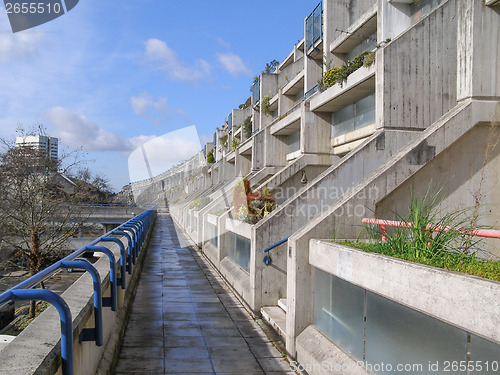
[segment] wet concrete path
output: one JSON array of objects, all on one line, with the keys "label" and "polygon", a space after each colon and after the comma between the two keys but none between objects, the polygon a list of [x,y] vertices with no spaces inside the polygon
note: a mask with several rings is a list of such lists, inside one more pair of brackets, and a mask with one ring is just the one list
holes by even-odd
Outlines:
[{"label": "wet concrete path", "polygon": [[293,374],[288,363],[266,335],[259,324],[250,315],[212,267],[199,253],[183,246],[184,238],[178,238],[172,219],[167,214],[159,214],[150,243],[119,359],[114,374]]}]

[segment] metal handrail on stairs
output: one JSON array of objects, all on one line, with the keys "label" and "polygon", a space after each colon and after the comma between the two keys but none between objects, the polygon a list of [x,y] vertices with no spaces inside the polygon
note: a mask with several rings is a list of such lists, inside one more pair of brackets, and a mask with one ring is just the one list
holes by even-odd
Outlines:
[{"label": "metal handrail on stairs", "polygon": [[[287,237],[283,239],[268,247],[263,250],[264,253],[268,253],[269,251],[282,244],[286,242],[288,242],[287,241],[289,237]],[[272,260],[270,256],[266,254],[267,255],[263,258],[263,262],[267,265],[271,264]]]}]

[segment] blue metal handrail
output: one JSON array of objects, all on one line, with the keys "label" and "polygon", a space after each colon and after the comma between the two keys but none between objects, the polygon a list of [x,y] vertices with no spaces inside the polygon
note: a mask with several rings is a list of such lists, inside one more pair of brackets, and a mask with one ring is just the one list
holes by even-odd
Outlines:
[{"label": "blue metal handrail", "polygon": [[[268,253],[269,251],[286,242],[288,242],[287,241],[289,237],[287,237],[283,239],[268,247],[263,250],[264,253]],[[271,264],[272,260],[270,256],[268,255],[266,255],[263,260],[263,262],[267,265]]]},{"label": "blue metal handrail", "polygon": [[[68,305],[60,296],[49,290],[43,289],[31,289],[51,276],[60,269],[75,268],[84,269],[90,273],[93,279],[93,290],[95,327],[91,329],[83,329],[80,335],[80,341],[95,341],[97,346],[101,346],[103,342],[102,308],[110,306],[113,312],[117,310],[117,293],[116,289],[118,280],[116,275],[115,256],[108,248],[101,246],[94,246],[99,242],[116,242],[120,248],[121,287],[126,288],[125,277],[127,268],[132,273],[132,263],[135,263],[135,257],[139,252],[147,234],[153,223],[156,213],[156,207],[142,213],[111,231],[100,237],[36,274],[6,291],[0,294],[0,306],[13,300],[44,300],[53,305],[59,311],[61,326],[61,354],[63,375],[73,375],[73,344],[72,317]],[[93,265],[85,261],[73,260],[86,252],[103,252],[108,256],[110,263],[110,273],[111,297],[109,302],[102,297],[102,287],[99,273]],[[127,251],[120,240],[110,236],[114,234],[125,235],[128,241]]]}]

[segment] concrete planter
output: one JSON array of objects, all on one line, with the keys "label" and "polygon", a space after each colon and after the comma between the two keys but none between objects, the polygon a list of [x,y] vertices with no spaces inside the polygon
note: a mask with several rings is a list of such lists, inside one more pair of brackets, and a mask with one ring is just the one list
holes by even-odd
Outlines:
[{"label": "concrete planter", "polygon": [[495,281],[414,263],[378,254],[364,252],[359,250],[322,240],[311,240],[309,259],[311,266],[322,270],[377,294],[414,309],[500,344],[500,283]]}]

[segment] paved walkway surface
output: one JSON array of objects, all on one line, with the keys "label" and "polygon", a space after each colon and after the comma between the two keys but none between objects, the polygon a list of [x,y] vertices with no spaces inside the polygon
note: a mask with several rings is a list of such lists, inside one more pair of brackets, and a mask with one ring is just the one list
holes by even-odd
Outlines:
[{"label": "paved walkway surface", "polygon": [[115,374],[257,374],[293,374],[288,363],[256,322],[205,259],[195,251],[183,246],[183,238],[178,239],[172,219],[168,215],[159,214],[148,250]]}]

